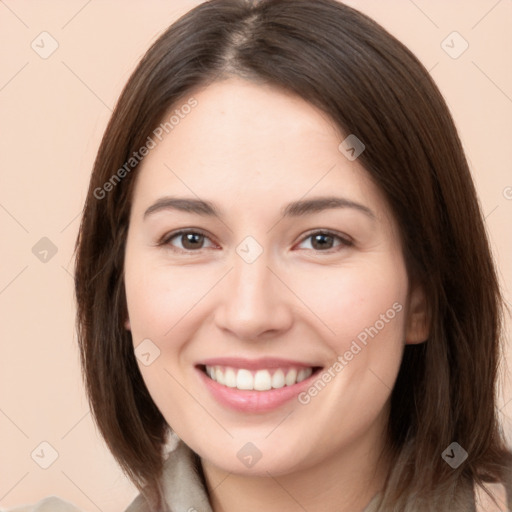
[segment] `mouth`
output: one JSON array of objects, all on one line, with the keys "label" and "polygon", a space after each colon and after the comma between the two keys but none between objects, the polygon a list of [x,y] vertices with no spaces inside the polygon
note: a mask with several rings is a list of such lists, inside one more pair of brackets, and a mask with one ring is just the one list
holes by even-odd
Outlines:
[{"label": "mouth", "polygon": [[200,379],[215,400],[221,405],[242,412],[251,412],[258,413],[265,412],[275,409],[296,398],[298,394],[309,386],[323,368],[322,366],[312,365],[297,362],[274,359],[262,359],[258,360],[236,359],[215,359],[204,361],[196,366]]},{"label": "mouth", "polygon": [[272,389],[280,389],[284,387],[289,387],[306,380],[321,369],[321,367],[288,367],[268,368],[256,370],[217,365],[200,365],[199,368],[212,380],[224,386],[244,391],[252,390],[257,391],[268,391]]}]

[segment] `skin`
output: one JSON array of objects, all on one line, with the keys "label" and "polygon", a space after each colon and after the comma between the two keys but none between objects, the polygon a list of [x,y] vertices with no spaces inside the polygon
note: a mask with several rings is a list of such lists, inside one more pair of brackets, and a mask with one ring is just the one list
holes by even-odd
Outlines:
[{"label": "skin", "polygon": [[[232,78],[192,91],[199,104],[146,156],[139,169],[133,199],[125,258],[125,279],[129,319],[125,323],[132,333],[134,348],[147,338],[159,348],[161,354],[148,366],[138,363],[148,390],[174,432],[200,456],[214,512],[295,511],[302,507],[309,511],[360,512],[381,488],[388,470],[386,459],[377,459],[387,442],[385,433],[389,412],[389,398],[397,375],[405,343],[421,343],[427,338],[424,293],[409,282],[401,248],[399,229],[384,198],[358,160],[350,161],[337,149],[344,137],[327,115],[296,96],[274,87]],[[403,307],[306,406],[294,399],[267,413],[243,413],[227,409],[211,396],[193,367],[202,359],[214,357],[279,357],[330,367],[364,329],[375,324],[396,302]],[[370,208],[374,218],[354,208],[333,208],[295,218],[282,218],[281,208],[291,201],[336,195]],[[175,210],[160,210],[144,217],[144,212],[160,198],[167,195],[198,198],[216,203],[223,220]],[[250,264],[235,252],[247,235],[254,238],[264,252]],[[159,240],[179,229],[201,230],[207,237],[191,246],[179,235],[158,246]],[[261,459],[250,468],[241,463],[236,454],[249,441],[261,451]],[[311,235],[322,230],[332,231],[352,241],[350,246],[335,238],[321,247]]]}]

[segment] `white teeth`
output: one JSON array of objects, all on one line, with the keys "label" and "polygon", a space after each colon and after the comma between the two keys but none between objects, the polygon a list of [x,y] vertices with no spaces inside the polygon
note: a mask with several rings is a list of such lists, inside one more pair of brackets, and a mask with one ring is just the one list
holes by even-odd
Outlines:
[{"label": "white teeth", "polygon": [[224,384],[229,387],[233,388],[236,387],[237,379],[237,377],[235,371],[231,368],[227,368],[224,374]]},{"label": "white teeth", "polygon": [[296,369],[292,369],[288,371],[285,378],[285,382],[287,386],[290,386],[296,383],[297,381],[297,371]]},{"label": "white teeth", "polygon": [[229,367],[215,366],[206,366],[206,372],[209,377],[219,383],[228,387],[243,390],[251,390],[264,391],[272,389],[279,389],[285,386],[291,386],[306,379],[312,375],[313,368],[302,368],[298,370],[293,368],[287,370],[279,368],[275,370],[259,370],[254,373],[246,369],[237,369]]},{"label": "white teeth", "polygon": [[277,389],[281,388],[285,386],[285,379],[284,372],[280,369],[278,369],[274,374],[272,377],[272,383],[271,381],[272,388]]},{"label": "white teeth", "polygon": [[265,370],[260,370],[255,373],[254,379],[254,389],[260,391],[268,390],[272,388],[272,380],[269,371]]},{"label": "white teeth", "polygon": [[238,370],[236,382],[236,387],[241,390],[254,390],[254,380],[252,374],[249,370],[242,369]]},{"label": "white teeth", "polygon": [[309,377],[312,373],[312,369],[310,368],[306,368],[308,369],[301,369],[298,373],[297,378],[297,382],[300,382],[304,380]]},{"label": "white teeth", "polygon": [[214,380],[215,380],[221,384],[225,384],[224,377],[222,370],[218,367],[216,368],[215,369],[214,376]]}]

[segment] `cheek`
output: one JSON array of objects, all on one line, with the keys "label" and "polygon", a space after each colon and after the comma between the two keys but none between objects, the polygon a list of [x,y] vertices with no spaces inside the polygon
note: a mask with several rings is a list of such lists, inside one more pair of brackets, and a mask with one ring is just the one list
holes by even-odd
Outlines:
[{"label": "cheek", "polygon": [[[138,356],[138,365],[143,379],[154,402],[165,415],[167,421],[174,425],[176,411],[194,410],[189,396],[179,384],[183,379],[176,373],[176,364],[179,358],[181,346],[179,340],[187,338],[186,328],[192,306],[197,303],[204,291],[198,290],[196,281],[192,283],[184,268],[174,269],[160,265],[155,265],[148,261],[140,262],[131,254],[125,263],[125,284],[128,313],[130,319],[132,339],[136,354],[151,353],[149,363],[142,357]],[[172,407],[169,407],[169,396],[172,396]]]},{"label": "cheek", "polygon": [[175,329],[181,319],[187,315],[201,299],[213,283],[203,282],[197,278],[197,271],[195,277],[191,267],[174,269],[162,266],[153,266],[147,263],[137,266],[128,263],[126,267],[125,280],[128,312],[134,337],[139,336],[160,339],[170,334],[171,330]]},{"label": "cheek", "polygon": [[333,356],[328,366],[319,378],[322,382],[316,381],[299,396],[300,403],[304,405],[304,422],[313,415],[317,424],[323,424],[328,432],[319,433],[315,442],[327,450],[332,439],[339,439],[345,435],[349,440],[373,423],[388,399],[397,377],[403,352],[405,302],[407,295],[407,278],[404,268],[390,261],[389,265],[367,265],[363,268],[342,269],[337,280],[332,280],[330,286],[313,285],[310,305],[312,310],[320,312],[321,321],[328,326],[331,332],[323,338],[332,350]]},{"label": "cheek", "polygon": [[[394,263],[387,266],[380,264],[338,268],[319,267],[313,272],[296,272],[285,277],[306,308],[304,313],[323,333],[323,337],[339,353],[344,352],[355,338],[363,342],[376,330],[390,332],[392,328],[399,335],[403,330],[403,315],[399,315],[397,304],[402,310],[407,292],[407,279],[404,269]],[[222,276],[223,272],[202,271],[193,265],[177,267],[171,267],[146,261],[142,264],[136,264],[135,258],[126,262],[125,282],[129,317],[135,344],[143,338],[166,339],[174,330],[173,337],[183,330],[193,317],[199,315],[208,304],[214,308],[207,296]]]},{"label": "cheek", "polygon": [[380,264],[334,270],[329,268],[326,272],[326,278],[322,279],[321,274],[300,277],[297,281],[297,289],[307,300],[307,304],[325,327],[325,339],[339,355],[349,349],[353,340],[358,340],[363,344],[378,334],[381,340],[398,343],[402,341],[404,326],[404,306],[407,294],[407,277],[404,269],[397,265],[389,265],[387,269]]}]

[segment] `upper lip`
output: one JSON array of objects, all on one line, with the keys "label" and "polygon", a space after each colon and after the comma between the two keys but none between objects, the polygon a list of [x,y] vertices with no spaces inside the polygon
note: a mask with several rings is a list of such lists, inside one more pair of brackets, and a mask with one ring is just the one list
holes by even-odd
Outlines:
[{"label": "upper lip", "polygon": [[198,366],[222,366],[242,369],[255,370],[275,368],[286,368],[290,367],[301,368],[319,367],[320,365],[311,364],[288,359],[267,357],[255,359],[224,357],[220,357],[218,358],[214,358],[206,359],[198,363]]}]

